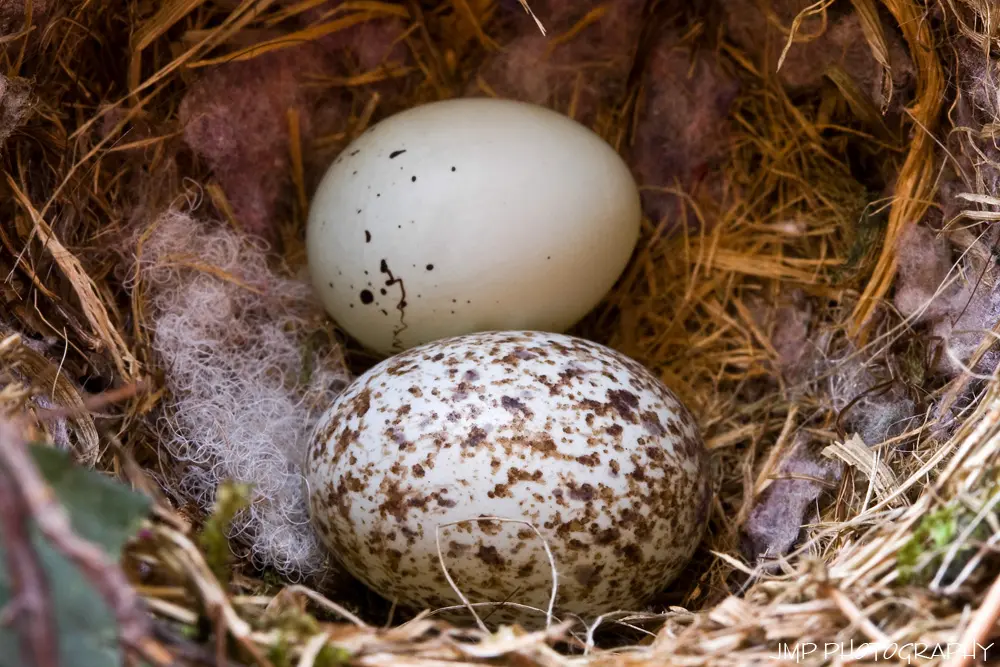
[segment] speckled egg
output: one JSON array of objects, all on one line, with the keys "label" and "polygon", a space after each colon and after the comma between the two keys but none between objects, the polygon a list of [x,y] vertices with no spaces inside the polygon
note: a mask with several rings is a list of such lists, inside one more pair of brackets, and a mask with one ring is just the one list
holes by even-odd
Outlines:
[{"label": "speckled egg", "polygon": [[711,492],[708,455],[693,417],[669,389],[639,363],[602,345],[567,335],[529,331],[505,331],[458,336],[419,346],[383,361],[358,378],[342,393],[317,426],[306,462],[311,517],[324,543],[350,572],[386,598],[410,607],[436,609],[462,604],[443,574],[442,564],[471,603],[513,603],[491,614],[491,621],[537,622],[538,617],[524,607],[545,610],[552,590],[551,566],[541,539],[550,547],[558,576],[556,611],[588,617],[620,609],[636,610],[673,580],[691,557],[706,528]]},{"label": "speckled egg", "polygon": [[639,236],[641,214],[639,190],[629,168],[616,151],[593,131],[566,116],[540,106],[498,99],[453,99],[411,108],[378,122],[349,145],[327,170],[310,204],[306,242],[311,280],[327,311],[343,329],[368,349],[386,355],[441,338],[479,331],[521,329],[564,331],[586,315],[609,291],[626,266]]}]

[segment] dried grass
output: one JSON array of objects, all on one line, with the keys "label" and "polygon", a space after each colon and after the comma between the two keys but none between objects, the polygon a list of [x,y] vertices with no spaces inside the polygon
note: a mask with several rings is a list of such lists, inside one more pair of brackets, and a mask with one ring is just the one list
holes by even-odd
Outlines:
[{"label": "dried grass", "polygon": [[[117,249],[135,236],[138,213],[161,210],[202,182],[219,219],[236,221],[224,192],[178,143],[178,103],[199,68],[326,36],[381,14],[406,22],[402,42],[413,57],[411,103],[456,94],[498,39],[490,33],[493,4],[469,0],[421,10],[417,3],[347,2],[304,29],[291,21],[321,2],[172,0],[147,16],[144,4],[94,1],[50,7],[28,28],[4,13],[0,25],[23,26],[0,38],[0,76],[32,84],[32,112],[7,114],[0,98],[0,158],[0,249],[1,407],[18,413],[58,406],[78,409],[88,394],[143,378],[154,387],[101,416],[51,420],[45,437],[157,497],[157,512],[125,563],[157,621],[162,643],[185,665],[211,660],[216,648],[187,636],[203,623],[232,642],[232,656],[261,665],[321,665],[348,658],[358,665],[774,664],[781,647],[818,648],[806,661],[823,662],[823,646],[856,647],[850,660],[872,661],[901,646],[988,643],[1000,606],[997,584],[983,596],[996,572],[1000,392],[993,377],[972,362],[952,377],[931,379],[921,333],[888,304],[905,230],[933,210],[957,204],[938,200],[942,133],[953,129],[945,112],[947,73],[955,66],[949,42],[962,36],[983,49],[996,45],[996,13],[987,2],[884,0],[916,63],[918,87],[902,129],[879,126],[842,84],[790,99],[776,77],[724,39],[716,48],[738,68],[744,88],[730,115],[731,150],[711,201],[674,190],[686,221],[676,236],[647,223],[638,253],[613,295],[578,330],[634,356],[671,384],[699,417],[721,475],[709,538],[684,579],[651,612],[611,614],[593,628],[553,626],[544,632],[461,630],[423,614],[399,624],[400,613],[348,586],[320,594],[240,563],[231,581],[218,581],[195,542],[202,510],[167,498],[152,480],[169,478],[174,464],[146,419],[169,404],[152,332],[140,326],[154,317],[147,291],[128,292]],[[766,562],[750,562],[740,550],[741,529],[760,495],[779,478],[780,464],[796,436],[808,438],[846,466],[840,486],[821,504],[794,551]],[[335,148],[386,112],[376,84],[388,79],[369,70],[330,83],[351,98],[350,116],[335,134],[315,139],[316,145]],[[968,174],[962,208],[978,222],[999,218],[1000,200],[981,175]],[[603,135],[629,137],[633,89],[620,107],[598,109]],[[284,224],[278,247],[291,266],[302,262],[301,209]],[[878,3],[854,0],[877,60],[885,66],[885,40],[872,20]],[[302,135],[290,114],[292,198],[303,199]],[[972,239],[968,256],[991,257],[990,249]],[[891,393],[878,397],[869,390],[890,379]],[[981,359],[994,338],[983,336],[976,352]],[[348,347],[355,368],[371,362]]]}]

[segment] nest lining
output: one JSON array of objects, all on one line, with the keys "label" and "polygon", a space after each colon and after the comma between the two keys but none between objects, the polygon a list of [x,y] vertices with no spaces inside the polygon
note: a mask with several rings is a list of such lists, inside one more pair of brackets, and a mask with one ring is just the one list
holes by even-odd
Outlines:
[{"label": "nest lining", "polygon": [[[519,44],[534,58],[543,43],[519,7],[465,2],[434,7],[385,3],[168,3],[156,12],[116,13],[109,4],[69,10],[38,2],[0,9],[4,75],[0,95],[6,199],[4,328],[20,335],[3,348],[10,410],[35,410],[153,375],[164,389],[138,395],[116,411],[99,462],[154,493],[169,492],[152,541],[135,547],[128,557],[147,566],[136,583],[172,594],[147,596],[157,617],[171,626],[196,624],[207,601],[223,605],[223,626],[247,652],[283,645],[291,657],[315,660],[325,642],[391,665],[393,651],[473,662],[516,655],[545,664],[582,653],[608,660],[611,648],[635,661],[770,662],[781,643],[868,641],[870,652],[906,640],[946,644],[990,628],[990,604],[980,593],[993,575],[997,403],[992,329],[997,325],[990,223],[999,215],[993,130],[1000,115],[989,16],[972,3],[858,2],[800,15],[806,3],[726,3],[723,21],[654,3],[614,3],[582,13],[554,2],[530,4],[559,48],[541,71],[518,66]],[[687,575],[649,611],[606,620],[607,632],[557,629],[524,638],[505,632],[469,645],[421,618],[386,633],[373,630],[394,612],[358,590],[326,590],[353,612],[308,589],[285,585],[260,564],[294,575],[317,571],[315,555],[281,545],[274,522],[302,523],[287,467],[312,411],[343,385],[345,365],[357,372],[372,362],[328,329],[293,271],[302,265],[301,231],[309,192],[322,165],[364,127],[397,108],[456,94],[502,94],[551,105],[585,121],[628,155],[642,177],[647,219],[639,251],[612,295],[576,332],[622,350],[658,373],[698,413],[722,478],[710,535]],[[193,538],[215,500],[210,491],[226,476],[272,480],[287,504],[251,505],[230,537],[243,556],[228,582],[207,569]],[[240,470],[241,452],[222,436],[192,460],[184,439],[215,429],[263,452],[279,439],[291,443],[258,472]],[[93,419],[55,421],[50,439],[93,458]],[[245,135],[221,136],[215,89],[255,112]],[[58,392],[30,364],[23,344],[48,361],[49,376],[70,379]],[[323,620],[357,620],[326,642],[303,608]],[[268,346],[267,359],[218,354],[252,339]],[[290,270],[267,258],[248,232],[268,239]],[[137,27],[131,45],[122,40],[121,22]],[[243,327],[226,327],[218,318],[235,312]],[[242,417],[272,414],[257,429]],[[764,35],[763,47],[741,37],[748,31]],[[944,39],[952,49],[912,48]],[[198,413],[185,400],[221,411]],[[313,372],[302,378],[304,348]]]}]

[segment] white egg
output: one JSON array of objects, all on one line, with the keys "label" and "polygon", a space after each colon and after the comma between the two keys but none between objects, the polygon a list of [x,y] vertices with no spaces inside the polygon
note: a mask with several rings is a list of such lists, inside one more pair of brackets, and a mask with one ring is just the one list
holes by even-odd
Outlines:
[{"label": "white egg", "polygon": [[493,99],[455,99],[412,108],[376,124],[348,146],[327,171],[311,203],[307,231],[307,249],[312,281],[328,312],[341,327],[369,349],[387,354],[448,336],[487,330],[524,329],[564,331],[582,318],[606,295],[625,267],[637,241],[641,217],[639,193],[634,178],[620,156],[594,132],[565,116],[536,105]]},{"label": "white egg", "polygon": [[[358,378],[335,402],[315,429],[306,464],[311,518],[322,540],[346,569],[379,593],[408,607],[437,609],[462,603],[443,574],[442,561],[459,590],[473,603],[510,603],[545,610],[552,590],[552,568],[543,544],[550,548],[558,578],[556,610],[589,618],[619,609],[636,610],[671,582],[689,561],[706,528],[711,492],[708,455],[693,417],[666,386],[635,361],[596,343],[560,334],[514,331],[470,334],[420,346],[383,361]],[[490,615],[494,621],[538,622],[538,615],[508,607]],[[521,523],[486,521],[480,517],[496,517]]]}]

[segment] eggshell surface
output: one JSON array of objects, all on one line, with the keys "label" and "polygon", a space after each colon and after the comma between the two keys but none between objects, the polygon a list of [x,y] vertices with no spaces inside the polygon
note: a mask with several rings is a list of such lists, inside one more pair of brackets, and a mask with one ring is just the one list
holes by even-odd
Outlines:
[{"label": "eggshell surface", "polygon": [[602,138],[576,121],[540,106],[497,99],[455,99],[423,105],[395,114],[370,128],[346,148],[324,176],[311,203],[306,238],[311,279],[328,312],[341,327],[369,349],[386,355],[445,337],[486,330],[530,329],[564,331],[578,321],[606,295],[626,266],[638,238],[641,213],[638,188],[625,162]]},{"label": "eggshell surface", "polygon": [[[541,539],[549,545],[559,577],[556,610],[588,617],[620,609],[639,610],[649,597],[667,586],[691,558],[707,524],[711,491],[708,456],[694,419],[669,389],[636,361],[599,344],[562,334],[512,331],[469,334],[417,347],[381,362],[351,384],[319,422],[306,461],[311,517],[323,542],[346,569],[384,597],[412,607],[438,609],[462,603],[442,573],[442,559],[457,587],[474,603],[506,602],[546,610],[552,588],[551,567]],[[494,621],[531,621],[532,613],[504,606],[490,617]],[[482,519],[491,516],[521,523]]]}]

